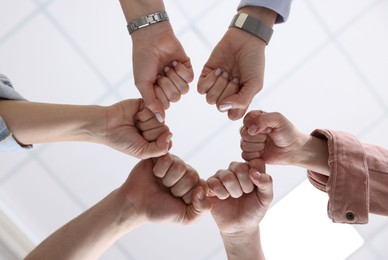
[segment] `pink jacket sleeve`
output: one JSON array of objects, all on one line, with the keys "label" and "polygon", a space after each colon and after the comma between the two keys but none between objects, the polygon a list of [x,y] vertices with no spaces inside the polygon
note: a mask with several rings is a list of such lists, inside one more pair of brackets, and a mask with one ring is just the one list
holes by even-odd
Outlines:
[{"label": "pink jacket sleeve", "polygon": [[308,177],[311,183],[317,188],[327,193],[329,197],[328,208],[328,216],[335,222],[339,223],[362,224],[368,223],[368,214],[373,213],[388,216],[388,149],[373,145],[361,143],[358,139],[351,134],[337,131],[325,130],[315,130],[312,135],[322,139],[326,139],[328,143],[329,153],[328,163],[330,167],[330,177],[312,171],[308,171]]}]

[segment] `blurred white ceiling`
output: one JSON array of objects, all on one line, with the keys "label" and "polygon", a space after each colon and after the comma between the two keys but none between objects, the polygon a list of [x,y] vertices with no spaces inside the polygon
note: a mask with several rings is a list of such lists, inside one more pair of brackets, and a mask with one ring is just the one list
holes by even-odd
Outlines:
[{"label": "blurred white ceiling", "polygon": [[[388,0],[351,0],[339,1],[297,0],[293,4],[289,21],[275,26],[275,32],[266,54],[265,88],[254,100],[251,109],[282,112],[303,131],[310,132],[316,128],[328,128],[352,132],[363,141],[388,147],[388,138],[383,138],[388,128],[388,50]],[[54,103],[109,105],[120,100],[139,96],[132,78],[131,41],[126,29],[126,24],[118,1],[68,0],[0,0],[0,71],[9,76],[18,91],[29,100]],[[137,160],[102,146],[92,144],[70,143],[36,145],[33,151],[18,153],[2,153],[0,159],[0,201],[4,215],[9,217],[25,237],[35,245],[69,220],[88,208],[122,183]],[[305,171],[299,168],[270,166],[266,170],[274,177],[275,199],[272,208],[262,225],[262,237],[266,254],[269,259],[387,259],[388,219],[380,216],[371,215],[369,225],[355,226],[332,224],[326,215],[327,196],[307,185]],[[205,98],[196,92],[196,79],[191,85],[191,91],[167,111],[167,122],[174,134],[172,152],[197,169],[203,178],[207,178],[221,168],[226,168],[231,161],[241,161],[239,145],[239,129],[241,121],[231,122],[213,106],[207,104]],[[209,214],[190,227],[166,225],[147,225],[124,237],[105,253],[102,259],[156,259],[217,260],[226,258],[218,231]],[[175,31],[192,60],[197,78],[212,49],[225,32],[239,1],[200,0],[194,1],[165,0],[165,4]],[[12,259],[12,249],[0,243],[0,259]]]}]

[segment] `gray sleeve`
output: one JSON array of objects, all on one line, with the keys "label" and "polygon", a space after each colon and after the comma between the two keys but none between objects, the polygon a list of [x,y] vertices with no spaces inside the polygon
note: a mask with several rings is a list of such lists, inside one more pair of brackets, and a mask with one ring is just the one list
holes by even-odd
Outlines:
[{"label": "gray sleeve", "polygon": [[[7,127],[2,117],[0,115],[0,151],[10,151],[23,150],[32,148],[32,145],[24,146],[20,145],[13,136]],[[0,74],[0,99],[19,100],[25,100],[19,93],[15,91],[9,79],[5,75]]]},{"label": "gray sleeve", "polygon": [[13,136],[12,134],[6,126],[4,121],[0,115],[0,152],[13,151],[24,150],[33,148],[32,147],[32,145],[23,146],[19,144]]},{"label": "gray sleeve", "polygon": [[289,16],[291,5],[292,0],[241,0],[239,5],[238,8],[239,9],[246,6],[258,6],[267,8],[272,10],[278,13],[278,17],[277,18],[276,23],[281,23],[286,22]]},{"label": "gray sleeve", "polygon": [[0,99],[19,100],[26,100],[13,88],[12,84],[8,78],[4,75],[0,73]]}]

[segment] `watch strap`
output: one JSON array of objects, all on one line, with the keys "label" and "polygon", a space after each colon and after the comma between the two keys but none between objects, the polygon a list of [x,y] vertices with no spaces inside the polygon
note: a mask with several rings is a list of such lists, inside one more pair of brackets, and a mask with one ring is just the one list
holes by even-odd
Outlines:
[{"label": "watch strap", "polygon": [[261,39],[268,44],[270,40],[274,30],[263,22],[245,13],[237,13],[233,18],[229,27],[233,27],[238,28],[252,34],[257,37]]},{"label": "watch strap", "polygon": [[127,26],[129,33],[130,34],[139,29],[149,26],[149,25],[157,23],[168,20],[169,18],[166,11],[162,10],[148,15],[137,18],[129,23]]}]

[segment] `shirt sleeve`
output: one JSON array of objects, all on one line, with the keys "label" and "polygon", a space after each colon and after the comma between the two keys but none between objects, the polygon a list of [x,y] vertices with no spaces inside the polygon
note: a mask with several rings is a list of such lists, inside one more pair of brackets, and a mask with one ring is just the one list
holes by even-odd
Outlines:
[{"label": "shirt sleeve", "polygon": [[291,4],[292,0],[241,0],[239,5],[238,8],[239,9],[246,6],[255,6],[264,7],[272,10],[278,13],[278,16],[276,20],[276,23],[282,23],[286,21],[288,19],[291,7]]},{"label": "shirt sleeve", "polygon": [[328,208],[328,215],[335,223],[363,224],[368,223],[368,215],[371,213],[388,216],[388,183],[388,150],[379,146],[361,143],[356,137],[348,133],[338,131],[324,130],[315,130],[311,135],[327,140],[329,155],[328,162],[330,169],[330,177],[312,171],[308,171],[308,177],[311,183],[317,188],[327,193],[329,197]]},{"label": "shirt sleeve", "polygon": [[[32,145],[23,146],[18,143],[11,133],[7,127],[5,122],[0,115],[0,151],[10,151],[23,150],[32,148]],[[0,99],[17,100],[25,100],[13,87],[9,79],[5,75],[0,74]]]}]

